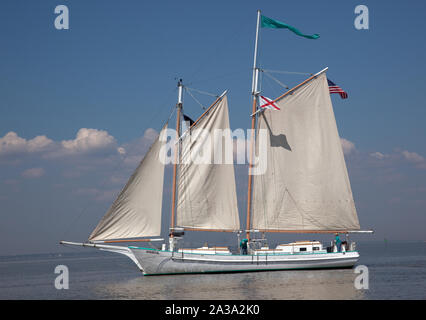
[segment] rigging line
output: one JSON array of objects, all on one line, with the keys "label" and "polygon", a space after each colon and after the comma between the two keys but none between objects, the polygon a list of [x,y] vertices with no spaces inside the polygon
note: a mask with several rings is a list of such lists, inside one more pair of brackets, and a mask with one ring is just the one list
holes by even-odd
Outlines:
[{"label": "rigging line", "polygon": [[201,94],[210,95],[208,96],[216,97],[216,98],[220,96],[216,94],[214,94],[207,92],[192,88],[185,86],[184,87],[185,89],[190,90],[197,92]]},{"label": "rigging line", "polygon": [[166,123],[168,123],[176,111],[176,107],[174,106],[172,106],[172,111],[171,109],[170,114],[167,120],[163,122],[162,126],[160,127],[163,128]]},{"label": "rigging line", "polygon": [[267,72],[268,71],[263,70],[263,74],[264,74],[269,77],[280,85],[284,88],[288,90],[289,89],[290,89],[287,85],[283,83],[273,76]]},{"label": "rigging line", "polygon": [[266,69],[261,69],[262,72],[274,73],[289,74],[307,75],[314,75],[311,73],[296,72],[286,71],[276,70]]},{"label": "rigging line", "polygon": [[227,90],[226,90],[210,105],[198,119],[182,134],[180,136],[178,141],[181,141],[184,136],[185,136],[188,131],[189,133],[191,129],[198,124],[198,122],[206,116],[212,109],[212,108],[217,106],[218,104],[223,98],[227,92]]},{"label": "rigging line", "polygon": [[206,109],[202,103],[197,99],[195,97],[187,87],[184,87],[186,91],[193,99],[193,100],[199,104],[204,111]]},{"label": "rigging line", "polygon": [[[162,126],[161,124],[160,131],[164,126],[165,124],[169,122],[169,121],[173,115],[175,111],[175,105],[172,104],[172,105],[169,112],[170,114],[166,121],[163,121]],[[173,93],[178,89],[176,88],[174,88],[167,96],[166,101],[168,101],[171,95]],[[150,123],[152,123],[152,120],[160,114],[160,112],[157,112],[157,114],[153,116],[149,122]],[[162,103],[161,105],[165,105],[166,103]],[[161,110],[164,108],[157,108]],[[167,103],[168,104],[168,102]]]},{"label": "rigging line", "polygon": [[267,89],[272,92],[274,96],[278,96],[282,94],[282,91],[280,86],[279,89],[278,89],[274,81],[270,78],[269,77],[265,77],[264,85],[265,89]]}]

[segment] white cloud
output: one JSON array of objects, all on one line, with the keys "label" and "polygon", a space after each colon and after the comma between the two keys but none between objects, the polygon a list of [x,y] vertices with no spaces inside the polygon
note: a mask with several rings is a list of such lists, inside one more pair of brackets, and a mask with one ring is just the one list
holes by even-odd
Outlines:
[{"label": "white cloud", "polygon": [[140,138],[125,144],[124,144],[117,148],[117,152],[124,157],[123,161],[126,166],[133,168],[138,165],[149,148],[158,136],[159,132],[151,128],[145,129],[144,135]]},{"label": "white cloud", "polygon": [[389,157],[390,156],[379,152],[373,152],[375,153],[370,153],[369,155],[374,158],[381,160],[382,160]]},{"label": "white cloud", "polygon": [[159,133],[159,132],[152,128],[149,128],[145,130],[143,138],[147,140],[147,141],[154,142],[154,141],[157,137]]},{"label": "white cloud", "polygon": [[62,149],[61,151],[69,154],[82,153],[86,153],[91,151],[111,148],[115,146],[116,142],[115,138],[109,135],[107,131],[94,129],[81,128],[77,133],[76,138],[72,140],[65,140],[61,142]]},{"label": "white cloud", "polygon": [[346,139],[342,138],[339,140],[341,140],[342,148],[345,155],[349,155],[350,154],[356,150],[355,145],[354,143]]},{"label": "white cloud", "polygon": [[28,169],[22,172],[21,175],[26,178],[38,178],[44,175],[45,171],[43,168],[30,168],[32,169]]},{"label": "white cloud", "polygon": [[77,133],[75,139],[68,140],[64,140],[60,142],[55,142],[43,135],[29,140],[18,136],[18,134],[12,131],[7,133],[4,137],[0,138],[0,156],[9,156],[19,154],[27,154],[42,153],[45,158],[55,157],[74,154],[85,154],[102,150],[109,150],[120,153],[121,150],[115,149],[117,143],[114,137],[109,135],[107,131],[95,129],[81,128]]},{"label": "white cloud", "polygon": [[414,164],[415,167],[419,169],[426,169],[426,159],[422,156],[415,152],[411,152],[404,150],[405,151],[401,151],[401,155],[402,155],[404,159],[413,164]]},{"label": "white cloud", "polygon": [[418,163],[420,163],[424,161],[425,160],[424,157],[421,156],[415,152],[403,151],[401,153],[405,159],[411,162]]},{"label": "white cloud", "polygon": [[0,138],[0,156],[16,154],[27,153],[41,152],[46,150],[53,146],[53,141],[45,136],[36,136],[35,138],[28,140],[18,136],[14,131],[9,131],[4,137]]},{"label": "white cloud", "polygon": [[121,147],[119,147],[118,149],[117,147],[117,152],[122,155],[125,155],[126,153],[126,152],[125,148]]},{"label": "white cloud", "polygon": [[396,166],[403,162],[407,163],[411,163],[415,168],[420,169],[426,169],[426,158],[422,156],[416,152],[411,152],[406,150],[396,149],[391,153],[386,154],[379,152],[374,152],[369,154],[370,157],[376,159],[381,160],[380,163],[385,166]]},{"label": "white cloud", "polygon": [[38,152],[46,150],[49,147],[53,145],[53,141],[45,136],[44,135],[42,136],[38,136],[28,141],[27,145],[28,147],[28,151],[31,152]]}]

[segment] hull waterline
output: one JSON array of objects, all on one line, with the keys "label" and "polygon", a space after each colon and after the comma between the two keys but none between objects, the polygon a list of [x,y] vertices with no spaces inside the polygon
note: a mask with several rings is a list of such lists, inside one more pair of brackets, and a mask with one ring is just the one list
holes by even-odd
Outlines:
[{"label": "hull waterline", "polygon": [[359,254],[355,251],[328,253],[285,254],[258,255],[198,254],[164,251],[148,248],[129,247],[135,258],[138,262],[138,265],[144,275],[192,274],[197,273],[216,273],[249,272],[287,270],[312,269],[341,268],[350,268],[354,266],[359,258]]}]

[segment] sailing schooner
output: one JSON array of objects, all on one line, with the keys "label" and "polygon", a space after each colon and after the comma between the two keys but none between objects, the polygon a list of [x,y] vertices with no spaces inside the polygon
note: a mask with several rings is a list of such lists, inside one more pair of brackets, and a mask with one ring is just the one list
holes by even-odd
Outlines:
[{"label": "sailing schooner", "polygon": [[[165,157],[165,146],[167,142],[167,123],[115,201],[90,235],[87,243],[61,241],[62,244],[86,246],[123,254],[131,258],[145,275],[222,272],[232,272],[351,267],[360,259],[354,243],[345,244],[340,251],[335,244],[325,249],[319,241],[302,241],[279,245],[272,249],[253,238],[254,234],[269,232],[346,234],[361,231],[356,211],[347,170],[331,101],[326,74],[327,68],[313,75],[298,85],[272,101],[277,108],[259,108],[258,78],[260,70],[256,65],[259,28],[261,14],[258,10],[252,88],[253,101],[251,118],[252,132],[250,142],[248,185],[247,228],[241,231],[235,182],[234,165],[232,161],[217,161],[217,151],[225,149],[221,141],[231,141],[227,94],[226,90],[182,135],[181,129],[183,82],[178,81],[178,102],[176,106],[176,137],[173,168],[172,209],[168,246],[164,242],[161,249],[134,246],[118,246],[107,244],[117,242],[142,242],[161,241],[161,223]],[[243,254],[230,251],[228,247],[179,248],[179,242],[185,231],[206,231],[235,232],[239,237],[245,231],[249,251]],[[264,169],[255,174],[253,158],[261,152],[264,156],[258,165]],[[209,139],[216,132],[220,132],[220,139]],[[265,139],[259,139],[262,133]]]}]

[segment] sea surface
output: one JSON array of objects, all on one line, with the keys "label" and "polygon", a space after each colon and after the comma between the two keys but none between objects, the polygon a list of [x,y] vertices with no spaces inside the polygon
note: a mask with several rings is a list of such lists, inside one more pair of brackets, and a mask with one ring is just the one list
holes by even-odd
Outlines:
[{"label": "sea surface", "polygon": [[[367,242],[358,244],[358,249],[361,255],[358,265],[365,265],[368,269],[368,289],[357,289],[354,284],[357,274],[354,269],[299,271],[276,271],[270,272],[144,277],[130,259],[121,255],[102,252],[89,248],[77,248],[61,254],[51,254],[8,256],[0,257],[0,299],[156,299],[204,299],[208,300],[223,299],[247,300],[298,299],[426,299],[426,242],[420,242]],[[59,275],[54,272],[57,265],[66,265],[69,272],[69,289],[55,289],[55,278]]]}]

